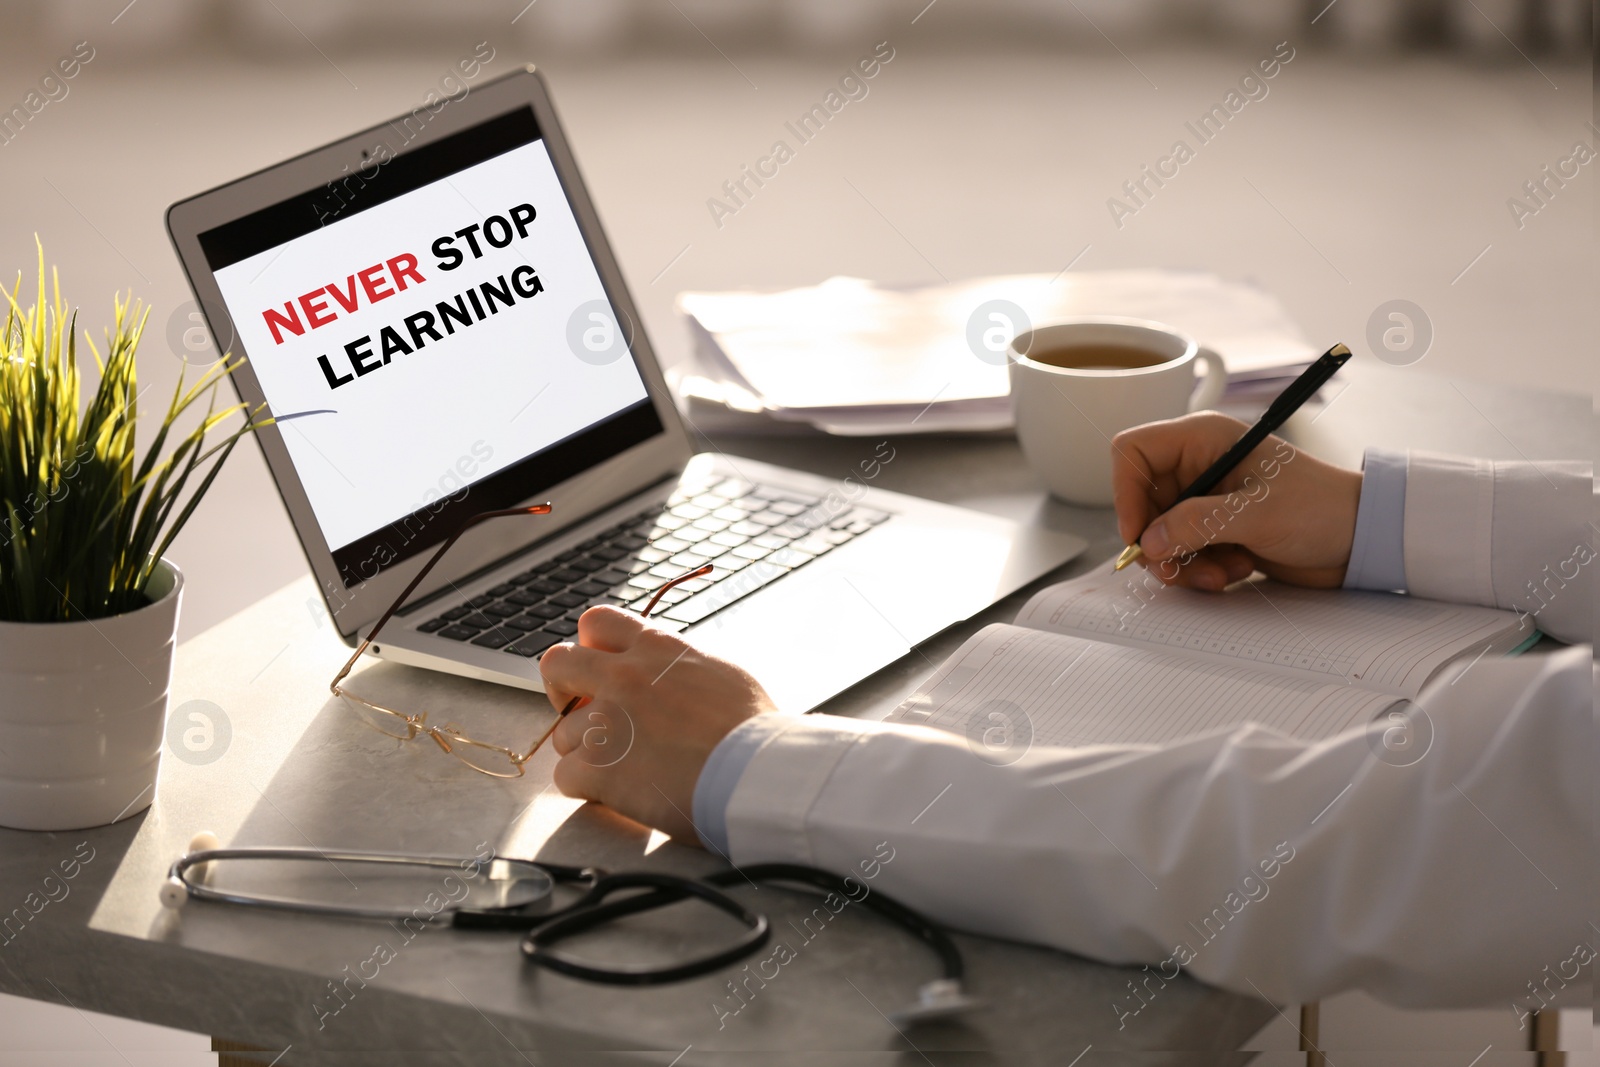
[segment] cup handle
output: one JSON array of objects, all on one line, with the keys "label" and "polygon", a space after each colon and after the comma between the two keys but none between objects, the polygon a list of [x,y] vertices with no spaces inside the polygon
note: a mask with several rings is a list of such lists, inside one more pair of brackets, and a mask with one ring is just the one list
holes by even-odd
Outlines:
[{"label": "cup handle", "polygon": [[1192,397],[1189,406],[1190,411],[1202,410],[1213,407],[1222,396],[1227,384],[1227,371],[1226,366],[1220,354],[1209,348],[1202,346],[1197,349],[1196,359],[1207,364],[1207,371],[1201,384]]}]

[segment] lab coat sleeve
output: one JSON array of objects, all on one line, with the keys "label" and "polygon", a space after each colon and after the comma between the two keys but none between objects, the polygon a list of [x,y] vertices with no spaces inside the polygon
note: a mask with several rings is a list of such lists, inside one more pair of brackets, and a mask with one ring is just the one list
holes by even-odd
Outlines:
[{"label": "lab coat sleeve", "polygon": [[1404,572],[1407,592],[1418,597],[1516,610],[1533,615],[1540,630],[1568,643],[1591,641],[1594,583],[1595,531],[1593,526],[1594,488],[1591,465],[1573,461],[1498,462],[1413,452],[1408,457],[1404,494]]},{"label": "lab coat sleeve", "polygon": [[[1252,725],[1156,747],[1035,748],[1009,767],[980,760],[960,736],[922,728],[811,716],[769,731],[734,789],[725,817],[733,862],[795,861],[850,874],[876,870],[872,886],[954,928],[1063,949],[1110,962],[1146,965],[1140,988],[1156,989],[1182,968],[1210,983],[1290,1004],[1354,988],[1412,1007],[1506,1004],[1555,972],[1583,971],[1582,947],[1592,944],[1583,906],[1594,883],[1591,790],[1594,728],[1590,650],[1581,646],[1550,655],[1459,665],[1423,694],[1408,748],[1364,730],[1312,745]],[[1108,1005],[1123,1024],[1146,1003],[1130,994]]]},{"label": "lab coat sleeve", "polygon": [[[958,736],[921,728],[814,718],[767,728],[732,789],[724,812],[729,853],[736,864],[790,859],[850,874],[891,851],[875,886],[955,928],[1047,945],[1109,961],[1148,965],[1140,983],[1168,981],[1180,967],[1214,984],[1284,1002],[1307,1001],[1355,987],[1405,1006],[1462,1006],[1557,995],[1552,983],[1572,983],[1593,957],[1583,906],[1594,882],[1595,833],[1591,785],[1596,723],[1589,647],[1549,655],[1457,665],[1426,690],[1414,718],[1312,744],[1249,725],[1160,746],[1037,747],[1008,767],[985,762]],[[1541,630],[1568,641],[1587,640],[1592,586],[1589,470],[1575,463],[1486,463],[1413,453],[1408,459],[1404,503],[1404,571],[1411,594],[1535,612]],[[1110,1006],[1120,1015],[1138,1012],[1145,1001],[1131,997]],[[1393,729],[1407,730],[1407,745],[1384,744]]]}]

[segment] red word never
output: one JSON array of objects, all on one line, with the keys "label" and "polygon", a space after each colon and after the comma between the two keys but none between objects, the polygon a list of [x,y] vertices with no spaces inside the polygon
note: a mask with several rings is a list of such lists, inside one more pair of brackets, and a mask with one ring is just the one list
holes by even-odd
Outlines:
[{"label": "red word never", "polygon": [[418,270],[418,260],[413,254],[405,253],[347,276],[343,284],[333,283],[304,294],[285,303],[281,313],[275,308],[265,309],[263,316],[276,344],[282,344],[284,329],[296,336],[303,335],[307,327],[315,329],[336,321],[341,307],[345,313],[354,313],[361,303],[360,295],[364,293],[368,305],[374,304],[406,289],[409,281],[419,283],[425,280]]}]

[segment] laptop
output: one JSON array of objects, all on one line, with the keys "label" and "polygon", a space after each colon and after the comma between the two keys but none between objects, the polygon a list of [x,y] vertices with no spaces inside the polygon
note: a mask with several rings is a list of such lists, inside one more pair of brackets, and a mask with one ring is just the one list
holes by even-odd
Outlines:
[{"label": "laptop", "polygon": [[276,418],[256,435],[339,634],[353,646],[449,535],[478,513],[549,501],[550,514],[491,519],[465,531],[369,651],[384,659],[540,691],[539,654],[574,637],[580,613],[599,603],[640,612],[652,588],[709,562],[712,572],[671,589],[650,620],[751,671],[784,709],[804,712],[905,654],[915,645],[1073,558],[1085,545],[1074,537],[881,489],[877,482],[896,461],[894,442],[862,440],[858,454],[827,477],[697,448],[677,410],[539,75],[530,67],[171,206],[167,228],[218,349],[246,359],[230,378],[242,401]]}]

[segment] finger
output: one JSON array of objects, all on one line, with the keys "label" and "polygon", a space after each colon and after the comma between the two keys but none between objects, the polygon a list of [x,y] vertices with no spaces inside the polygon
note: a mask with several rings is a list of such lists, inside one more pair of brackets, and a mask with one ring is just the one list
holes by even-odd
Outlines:
[{"label": "finger", "polygon": [[1142,558],[1141,563],[1165,585],[1209,591],[1217,591],[1253,572],[1254,568],[1252,557],[1235,546],[1224,548],[1209,548],[1197,554],[1157,561]]},{"label": "finger", "polygon": [[1216,545],[1206,553],[1224,569],[1229,584],[1246,579],[1252,575],[1257,568],[1256,559],[1250,552],[1236,545]]},{"label": "finger", "polygon": [[591,704],[575,709],[561,718],[556,727],[550,742],[559,756],[566,756],[581,745],[588,709],[594,705]]},{"label": "finger", "polygon": [[579,617],[577,637],[579,644],[611,653],[620,653],[630,648],[645,626],[638,616],[608,605],[592,607]]},{"label": "finger", "polygon": [[552,781],[564,795],[597,802],[602,799],[603,776],[601,771],[583,761],[574,754],[568,754],[559,760],[552,771]]},{"label": "finger", "polygon": [[1232,493],[1225,496],[1196,497],[1178,504],[1152,521],[1139,538],[1142,551],[1157,561],[1199,552],[1212,545],[1229,543],[1251,548],[1260,536],[1264,511],[1241,493]]},{"label": "finger", "polygon": [[616,659],[616,654],[569,643],[563,643],[548,648],[539,661],[540,671],[550,702],[558,709],[563,708],[572,697],[593,697],[608,676],[609,665]]},{"label": "finger", "polygon": [[1181,564],[1177,558],[1158,561],[1142,557],[1141,564],[1165,586],[1198,589],[1220,588],[1221,584],[1214,582],[1218,572],[1212,570],[1213,564],[1199,556],[1189,558]]},{"label": "finger", "polygon": [[1120,535],[1131,544],[1158,514],[1166,509],[1188,483],[1236,440],[1246,427],[1237,420],[1210,411],[1137,426],[1116,435],[1112,442],[1113,495]]}]

